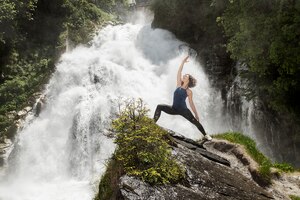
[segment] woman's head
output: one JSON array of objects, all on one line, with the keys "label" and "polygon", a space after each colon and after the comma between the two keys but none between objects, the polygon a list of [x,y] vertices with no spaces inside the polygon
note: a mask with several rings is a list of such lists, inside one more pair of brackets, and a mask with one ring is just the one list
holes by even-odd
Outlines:
[{"label": "woman's head", "polygon": [[189,88],[191,88],[196,86],[197,81],[193,76],[189,74],[185,74],[183,77],[183,83],[187,83]]}]

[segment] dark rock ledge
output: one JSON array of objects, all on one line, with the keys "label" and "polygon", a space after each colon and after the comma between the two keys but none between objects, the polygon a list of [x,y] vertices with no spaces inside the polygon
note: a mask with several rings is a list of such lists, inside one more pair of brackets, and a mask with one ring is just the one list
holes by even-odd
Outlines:
[{"label": "dark rock ledge", "polygon": [[[229,160],[210,151],[206,150],[205,146],[171,131],[168,131],[173,142],[172,145],[172,153],[179,163],[180,163],[186,168],[186,178],[182,183],[156,186],[152,186],[136,178],[125,175],[119,179],[118,189],[116,187],[117,199],[136,200],[176,200],[174,199],[183,200],[219,199],[222,200],[236,199],[245,200],[263,200],[276,199],[273,194],[258,185],[251,177],[243,175],[243,173],[231,167]],[[279,199],[288,199],[283,196]]]}]

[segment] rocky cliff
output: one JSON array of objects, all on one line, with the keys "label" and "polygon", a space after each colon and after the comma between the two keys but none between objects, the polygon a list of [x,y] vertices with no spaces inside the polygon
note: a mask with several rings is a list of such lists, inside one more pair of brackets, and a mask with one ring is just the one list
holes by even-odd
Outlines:
[{"label": "rocky cliff", "polygon": [[[188,200],[203,199],[238,199],[245,200],[289,199],[288,195],[296,195],[300,193],[299,187],[300,183],[299,174],[289,175],[289,178],[281,176],[273,179],[272,185],[265,185],[261,180],[257,171],[257,165],[245,152],[242,147],[222,140],[214,140],[203,144],[193,141],[171,131],[169,131],[171,140],[173,141],[172,148],[172,154],[176,159],[186,169],[186,178],[177,184],[161,185],[154,186],[144,182],[134,177],[123,175],[118,179],[117,188],[115,188],[114,195],[109,199],[124,199],[128,200],[149,199],[184,199]],[[285,184],[289,191],[283,189]],[[286,182],[284,184],[283,178]]]}]

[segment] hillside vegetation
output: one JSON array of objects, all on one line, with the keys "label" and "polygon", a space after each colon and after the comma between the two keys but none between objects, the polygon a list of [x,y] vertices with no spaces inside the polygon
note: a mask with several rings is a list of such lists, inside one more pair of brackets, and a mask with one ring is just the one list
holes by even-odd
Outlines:
[{"label": "hillside vegetation", "polygon": [[42,87],[48,80],[55,68],[55,64],[60,56],[65,50],[67,40],[74,45],[81,43],[84,44],[91,39],[93,31],[108,21],[115,21],[116,19],[114,11],[117,3],[123,5],[123,1],[113,0],[54,0],[50,1],[42,0],[1,0],[0,5],[0,139],[2,139],[9,126],[11,126],[17,111],[24,107],[33,103],[32,94],[38,91],[41,91]]}]

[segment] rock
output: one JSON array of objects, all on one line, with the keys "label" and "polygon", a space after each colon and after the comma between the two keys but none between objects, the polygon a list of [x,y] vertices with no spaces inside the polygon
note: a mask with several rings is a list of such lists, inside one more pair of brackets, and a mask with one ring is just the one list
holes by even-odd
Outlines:
[{"label": "rock", "polygon": [[174,139],[177,143],[182,145],[183,146],[192,150],[194,150],[198,152],[203,156],[209,159],[224,165],[230,166],[230,165],[229,161],[217,155],[205,150],[203,146],[200,149],[199,147],[182,140],[182,141],[178,139],[174,138]]},{"label": "rock", "polygon": [[14,119],[17,114],[17,112],[15,111],[12,111],[8,112],[7,116],[10,120]]},{"label": "rock", "polygon": [[[1,156],[0,157],[0,166],[1,168],[4,164],[4,158]],[[0,153],[1,154],[1,151]]]},{"label": "rock", "polygon": [[[183,135],[175,134],[171,134],[171,136],[177,144],[172,146],[173,150],[171,154],[175,155],[176,160],[184,166],[186,170],[186,179],[177,184],[159,185],[153,186],[137,178],[124,175],[119,180],[119,188],[116,188],[119,192],[121,196],[119,199],[133,200],[147,200],[151,199],[156,200],[168,200],[183,199],[187,200],[206,199],[216,199],[229,200],[233,199],[250,200],[261,200],[274,199],[273,195],[259,186],[249,177],[247,177],[235,169],[231,168],[228,160],[214,153],[208,151],[202,146],[194,145],[195,141],[191,142],[182,136]],[[226,144],[227,149],[233,149]]]},{"label": "rock", "polygon": [[18,129],[17,123],[13,124],[7,129],[6,134],[5,134],[8,139],[14,140],[16,133]]},{"label": "rock", "polygon": [[[205,147],[211,151],[215,152],[221,156],[225,156],[230,162],[233,168],[237,169],[240,172],[246,177],[250,178],[260,185],[263,185],[265,190],[269,192],[273,195],[275,199],[289,199],[288,195],[295,195],[300,194],[300,176],[299,172],[292,173],[288,173],[278,172],[278,169],[271,168],[272,178],[272,185],[266,185],[260,176],[259,171],[259,167],[257,163],[247,154],[243,146],[236,144],[234,144],[224,140],[213,140],[213,142],[205,144]],[[296,178],[288,179],[291,177],[299,177],[298,183]],[[292,190],[286,190],[287,187],[292,187]]]},{"label": "rock", "polygon": [[[229,161],[219,156],[208,151],[207,152],[205,148],[203,145],[204,142],[200,143],[188,138],[186,138],[182,135],[171,130],[167,129],[165,129],[170,135],[176,143],[184,146],[187,148],[194,150],[198,152],[203,156],[209,159],[224,165],[230,166],[230,165]],[[174,146],[177,147],[177,146],[178,145]]]},{"label": "rock", "polygon": [[6,160],[9,155],[10,151],[11,152],[13,145],[12,141],[9,139],[5,138],[4,142],[2,143],[0,143],[0,167],[4,166]]},{"label": "rock", "polygon": [[23,109],[24,110],[19,111],[17,114],[18,118],[21,118],[27,114],[27,111]]},{"label": "rock", "polygon": [[269,185],[269,183],[262,177],[261,176],[259,172],[259,167],[257,163],[246,153],[246,151],[243,146],[242,146],[238,144],[234,144],[224,140],[214,140],[214,141],[207,145],[207,146],[211,146],[211,148],[213,148],[221,152],[229,154],[233,154],[243,165],[247,167],[248,171],[252,177],[253,180],[258,184],[263,187],[265,187]]},{"label": "rock", "polygon": [[293,173],[280,173],[280,176],[274,179],[273,180],[273,188],[274,188],[278,191],[282,191],[286,194],[298,196],[300,196],[300,172],[295,172]]},{"label": "rock", "polygon": [[17,119],[23,119],[27,116],[28,112],[32,110],[32,107],[28,106],[18,112],[17,113]]},{"label": "rock", "polygon": [[194,145],[195,141],[190,142],[187,138],[177,133],[167,130],[170,133],[169,138],[173,141],[169,144],[172,146],[172,154],[179,164],[185,168],[186,174],[185,178],[176,184],[156,185],[151,185],[135,177],[124,175],[120,177],[116,188],[114,184],[113,196],[109,199],[115,199],[120,200],[124,199],[129,200],[146,200],[150,199],[157,200],[195,200],[210,199],[231,200],[235,199],[246,200],[266,200],[271,199],[290,200],[289,195],[299,196],[300,192],[300,172],[290,173],[284,173],[273,170],[272,177],[272,184],[262,188],[257,182],[253,174],[257,173],[257,177],[259,177],[258,168],[258,164],[249,156],[241,145],[231,143],[227,141],[214,139],[201,145]]},{"label": "rock", "polygon": [[27,113],[32,110],[32,107],[28,106],[23,109],[27,112]]},{"label": "rock", "polygon": [[173,131],[169,129],[165,129],[170,135],[171,136],[176,139],[176,138],[187,143],[189,143],[199,148],[204,148],[203,145],[198,143],[191,139],[185,137],[180,134]]},{"label": "rock", "polygon": [[225,200],[229,199],[258,200],[262,200],[273,199],[272,195],[260,187],[256,185],[254,181],[248,179],[238,172],[226,166],[218,164],[203,157],[201,154],[182,146],[173,150],[176,151],[177,159],[186,166],[187,175],[186,182],[173,185],[152,186],[136,178],[125,175],[120,178],[119,189],[124,199],[129,200],[146,200],[151,199],[155,200],[172,199],[172,200],[179,199],[191,200],[200,199],[220,199]]}]

